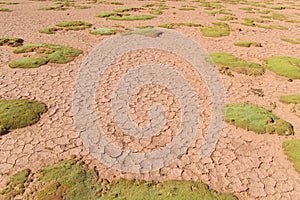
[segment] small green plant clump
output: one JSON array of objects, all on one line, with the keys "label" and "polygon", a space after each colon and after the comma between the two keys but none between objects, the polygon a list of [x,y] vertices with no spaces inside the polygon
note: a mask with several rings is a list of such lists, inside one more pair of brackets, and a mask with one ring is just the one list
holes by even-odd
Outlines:
[{"label": "small green plant clump", "polygon": [[10,130],[21,128],[31,125],[35,123],[40,119],[40,115],[46,112],[47,111],[47,107],[44,103],[28,100],[0,100],[0,135],[6,133]]},{"label": "small green plant clump", "polygon": [[289,38],[283,38],[280,40],[294,44],[300,44],[300,38],[293,39]]},{"label": "small green plant clump", "polygon": [[0,7],[0,13],[1,11],[4,12],[10,12],[13,11],[7,8],[4,8]]},{"label": "small green plant clump", "polygon": [[253,47],[251,46],[256,47],[262,47],[261,43],[246,41],[238,41],[240,42],[235,42],[234,44],[235,46],[246,47]]},{"label": "small green plant clump", "polygon": [[253,131],[259,134],[263,134],[268,133],[268,134],[289,135],[293,135],[294,133],[293,126],[289,123],[281,119],[275,115],[271,112],[262,107],[253,104],[245,103],[237,103],[233,104],[226,105],[225,112],[226,113],[225,118],[226,122],[228,122],[238,127],[248,130]]},{"label": "small green plant clump", "polygon": [[240,59],[231,54],[222,52],[218,52],[216,53],[212,53],[210,56],[213,62],[222,70],[231,70],[240,73],[248,75],[262,75],[264,72],[264,67],[259,64],[251,62],[247,62]]},{"label": "small green plant clump", "polygon": [[0,4],[11,5],[15,5],[20,3],[16,2],[2,2],[4,1],[0,2]]},{"label": "small green plant clump", "polygon": [[37,53],[39,57],[37,58],[25,58],[14,61],[8,65],[12,68],[33,68],[38,67],[45,64],[49,62],[51,63],[55,63],[62,64],[72,61],[76,57],[82,53],[82,51],[71,47],[63,46],[59,45],[49,44],[41,43],[43,44],[29,44],[22,46],[21,46],[14,50],[14,53],[18,53],[16,54],[22,53],[35,52]]},{"label": "small green plant clump", "polygon": [[[66,199],[79,200],[83,199],[96,200],[119,199],[142,200],[158,200],[201,199],[237,200],[237,198],[232,194],[220,192],[210,189],[207,185],[201,182],[174,180],[163,182],[129,180],[121,179],[110,182],[107,180],[98,180],[99,178],[97,174],[94,170],[90,170],[84,166],[84,162],[80,160],[71,159],[69,160],[63,160],[56,164],[42,169],[35,174],[33,178],[35,178],[32,184],[37,184],[41,186],[37,188],[37,193],[34,193],[35,196],[29,196],[30,199],[46,200],[49,199]],[[31,171],[28,171],[23,177],[27,178]],[[22,179],[21,183],[24,183],[28,179]]]},{"label": "small green plant clump", "polygon": [[25,186],[24,185],[27,181],[30,174],[30,170],[28,168],[17,173],[10,178],[10,181],[6,188],[4,190],[0,191],[0,195],[4,195],[6,198],[4,199],[14,199],[14,197],[18,195],[23,194],[25,190]]},{"label": "small green plant clump", "polygon": [[66,10],[70,8],[85,9],[90,8],[90,6],[80,5],[75,4],[74,1],[58,1],[56,4],[56,5],[51,6],[47,7],[43,7],[39,9],[42,10]]},{"label": "small green plant clump", "polygon": [[280,99],[281,102],[288,103],[296,104],[300,104],[300,95],[298,94],[293,94],[291,95],[281,96]]},{"label": "small green plant clump", "polygon": [[116,33],[117,31],[116,29],[112,28],[98,28],[96,29],[95,29],[89,32],[92,34],[97,35],[112,35]]},{"label": "small green plant clump", "polygon": [[228,24],[221,22],[215,22],[214,21],[213,26],[209,27],[203,27],[201,30],[203,35],[207,37],[217,37],[228,36],[230,33],[230,29]]},{"label": "small green plant clump", "polygon": [[0,46],[4,46],[17,47],[23,45],[24,40],[20,38],[0,38]]},{"label": "small green plant clump", "polygon": [[66,22],[62,22],[55,25],[59,27],[63,27],[69,30],[83,30],[87,28],[89,28],[93,25],[91,24],[86,22],[78,21],[64,21]]},{"label": "small green plant clump", "polygon": [[202,25],[198,23],[189,23],[191,22],[183,23],[185,22],[181,22],[179,23],[174,23],[162,24],[158,25],[158,27],[170,29],[176,29],[174,28],[182,26],[193,27],[202,27]]},{"label": "small green plant clump", "polygon": [[127,21],[142,20],[149,20],[155,18],[155,16],[151,15],[131,15],[127,16],[109,16],[108,19],[113,20]]},{"label": "small green plant clump", "polygon": [[124,33],[126,35],[136,34],[141,35],[148,37],[154,37],[152,38],[159,37],[159,35],[163,34],[161,33],[164,33],[156,29],[152,28],[148,27],[150,28],[144,28],[132,30]]},{"label": "small green plant clump", "polygon": [[279,75],[289,77],[287,78],[294,79],[300,79],[300,59],[292,57],[284,56],[275,56],[265,59],[267,66],[268,69]]},{"label": "small green plant clump", "polygon": [[289,140],[284,142],[283,145],[284,150],[289,159],[294,165],[295,169],[300,173],[300,139],[292,139],[294,140]]},{"label": "small green plant clump", "polygon": [[62,30],[62,28],[56,27],[50,27],[52,28],[48,28],[40,29],[39,32],[42,33],[49,34],[53,34],[58,31],[61,30]]}]

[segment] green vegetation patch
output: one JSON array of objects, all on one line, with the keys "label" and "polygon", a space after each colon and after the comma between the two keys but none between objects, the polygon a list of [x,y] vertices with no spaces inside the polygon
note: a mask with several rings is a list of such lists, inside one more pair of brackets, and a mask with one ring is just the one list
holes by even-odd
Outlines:
[{"label": "green vegetation patch", "polygon": [[267,68],[277,74],[283,76],[285,76],[291,79],[300,79],[300,59],[292,57],[284,56],[274,56],[266,59],[265,60],[267,64]]},{"label": "green vegetation patch", "polygon": [[0,135],[6,133],[7,131],[19,128],[25,127],[31,125],[35,123],[40,119],[40,115],[46,112],[47,111],[47,107],[44,103],[28,100],[0,100]]},{"label": "green vegetation patch", "polygon": [[92,34],[97,35],[112,35],[116,33],[117,32],[116,29],[112,28],[98,28],[96,29],[95,29],[89,32]]},{"label": "green vegetation patch", "polygon": [[193,27],[202,27],[202,25],[198,23],[191,23],[187,22],[189,23],[179,22],[181,23],[174,23],[162,24],[158,25],[158,27],[170,29],[176,29],[174,28],[182,26]]},{"label": "green vegetation patch", "polygon": [[56,24],[56,26],[61,27],[67,28],[69,30],[83,30],[87,28],[89,28],[93,25],[91,24],[86,22],[78,21],[65,21],[67,22],[63,22]]},{"label": "green vegetation patch", "polygon": [[294,165],[295,169],[300,173],[300,139],[296,139],[292,140],[289,140],[284,142],[283,145],[284,150],[289,159]]},{"label": "green vegetation patch", "polygon": [[236,103],[234,104],[230,104],[226,106],[225,111],[226,114],[225,117],[226,122],[228,122],[238,127],[248,130],[253,131],[259,134],[264,134],[266,133],[271,134],[275,133],[279,135],[290,135],[294,134],[293,126],[289,123],[281,119],[264,108],[256,105],[245,103]]},{"label": "green vegetation patch", "polygon": [[51,27],[49,28],[40,29],[39,32],[41,33],[50,34],[54,34],[56,32],[60,30],[62,30],[62,28],[56,27]]},{"label": "green vegetation patch", "polygon": [[15,49],[14,53],[20,53],[35,52],[41,55],[46,58],[49,62],[55,63],[59,63],[61,64],[69,62],[82,53],[82,51],[74,48],[65,46],[50,44],[40,43],[42,44],[29,44],[22,46],[21,46],[16,49]]},{"label": "green vegetation patch", "polygon": [[4,45],[13,47],[17,47],[23,45],[24,40],[20,38],[0,38],[0,46],[4,46]]},{"label": "green vegetation patch", "polygon": [[126,21],[141,20],[149,20],[155,18],[155,16],[149,15],[130,15],[128,16],[109,16],[108,19],[113,20],[122,20]]},{"label": "green vegetation patch", "polygon": [[231,54],[222,52],[218,52],[216,53],[212,53],[210,56],[215,64],[223,70],[226,69],[238,72],[239,73],[245,74],[248,75],[262,75],[264,72],[264,67],[259,64],[251,62],[247,62],[240,59]]},{"label": "green vegetation patch", "polygon": [[257,47],[261,47],[262,46],[261,43],[246,41],[239,41],[234,43],[235,46],[246,47],[251,47],[252,46]]},{"label": "green vegetation patch", "polygon": [[163,32],[160,31],[156,29],[152,28],[148,27],[150,28],[145,28],[132,30],[125,33],[123,33],[128,35],[132,34],[136,34],[141,35],[148,37],[151,37],[156,38],[154,37],[159,37],[159,34],[160,36]]},{"label": "green vegetation patch", "polygon": [[0,2],[0,4],[11,5],[15,5],[20,3],[17,2]]},{"label": "green vegetation patch", "polygon": [[243,18],[244,22],[240,23],[243,25],[255,27],[269,29],[287,30],[288,30],[288,27],[282,25],[274,24],[265,24],[263,23],[268,23],[271,21],[269,20],[262,19],[250,18]]},{"label": "green vegetation patch", "polygon": [[0,7],[0,13],[1,11],[4,12],[10,12],[13,11],[7,8],[4,8]]},{"label": "green vegetation patch", "polygon": [[46,60],[42,58],[22,58],[15,61],[11,61],[13,62],[9,63],[9,67],[14,68],[36,68],[43,65],[47,64],[47,60]]},{"label": "green vegetation patch", "polygon": [[280,40],[286,41],[284,42],[288,42],[294,44],[300,44],[300,38],[293,39],[289,38],[283,38]]},{"label": "green vegetation patch", "polygon": [[5,195],[5,199],[14,199],[15,196],[19,195],[24,193],[25,189],[24,185],[27,181],[30,174],[30,170],[28,168],[17,173],[10,178],[10,181],[6,188],[4,190],[0,191],[0,195]]},{"label": "green vegetation patch", "polygon": [[293,94],[291,95],[281,96],[280,99],[281,102],[288,103],[296,104],[300,104],[300,95],[298,94]]},{"label": "green vegetation patch", "polygon": [[228,24],[221,22],[214,22],[212,27],[203,27],[201,30],[204,36],[209,37],[217,37],[228,36],[230,33],[230,29]]},{"label": "green vegetation patch", "polygon": [[61,197],[68,199],[78,200],[85,199],[91,199],[89,200],[99,199],[99,194],[105,188],[96,182],[98,178],[96,172],[83,167],[74,160],[66,160],[59,163],[55,165],[47,167],[39,171],[40,180],[47,184],[38,194],[38,200],[55,199],[61,199]]},{"label": "green vegetation patch", "polygon": [[147,181],[119,180],[111,183],[109,191],[103,195],[101,199],[110,199],[110,198],[118,200],[124,199],[137,200],[167,200],[194,199],[209,199],[230,200],[234,200],[238,198],[230,194],[224,193],[220,193],[211,189],[206,185],[200,182],[184,181],[179,181],[175,180],[158,183]]}]

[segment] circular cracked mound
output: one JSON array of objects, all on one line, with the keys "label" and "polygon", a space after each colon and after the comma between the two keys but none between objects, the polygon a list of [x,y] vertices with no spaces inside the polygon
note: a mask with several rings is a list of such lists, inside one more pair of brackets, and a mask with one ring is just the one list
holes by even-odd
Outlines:
[{"label": "circular cracked mound", "polygon": [[0,100],[0,135],[6,133],[10,130],[11,130],[28,126],[33,124],[37,122],[40,118],[41,114],[46,112],[47,110],[47,106],[43,103],[35,101],[27,100]]},{"label": "circular cracked mound", "polygon": [[275,133],[279,135],[290,135],[294,134],[293,126],[289,123],[281,119],[264,108],[252,104],[244,103],[236,103],[227,105],[225,110],[226,114],[225,117],[226,122],[231,123],[236,126],[248,130],[253,131],[259,134],[269,133],[270,135]]}]

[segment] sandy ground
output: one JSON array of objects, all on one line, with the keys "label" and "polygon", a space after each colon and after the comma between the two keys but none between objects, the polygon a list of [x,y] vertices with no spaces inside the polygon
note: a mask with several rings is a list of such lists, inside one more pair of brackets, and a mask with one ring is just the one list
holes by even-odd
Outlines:
[{"label": "sandy ground", "polygon": [[[233,193],[241,199],[300,199],[300,174],[296,172],[284,153],[281,145],[285,140],[300,137],[300,119],[290,111],[290,106],[279,102],[280,96],[299,92],[300,80],[289,81],[285,78],[268,71],[262,76],[254,77],[234,73],[234,76],[222,75],[227,97],[226,103],[241,102],[251,102],[271,109],[273,103],[277,105],[273,112],[277,115],[293,124],[295,131],[295,135],[286,137],[274,135],[260,135],[226,124],[215,150],[210,157],[199,160],[198,150],[201,144],[201,138],[197,139],[190,147],[188,153],[169,166],[165,167],[160,171],[143,174],[133,174],[123,173],[109,168],[100,163],[87,152],[75,128],[71,106],[74,82],[81,63],[88,54],[96,45],[109,36],[97,36],[89,34],[89,30],[75,31],[60,31],[52,35],[38,33],[39,29],[53,26],[57,23],[69,20],[79,20],[92,23],[95,28],[121,24],[128,28],[132,28],[142,25],[157,25],[165,23],[180,22],[190,22],[209,25],[220,17],[206,14],[198,2],[170,1],[164,3],[171,8],[156,18],[148,21],[115,21],[94,17],[99,13],[125,7],[139,7],[144,4],[152,3],[156,1],[124,1],[125,5],[91,4],[89,9],[81,9],[71,8],[64,11],[45,11],[38,8],[54,5],[52,1],[29,1],[15,0],[21,4],[13,5],[1,5],[1,7],[11,8],[12,12],[0,12],[0,37],[19,37],[25,39],[25,44],[34,43],[50,43],[70,46],[83,50],[84,53],[68,64],[48,64],[35,69],[12,69],[8,67],[8,63],[23,56],[12,54],[14,48],[4,46],[0,47],[0,99],[25,98],[37,100],[46,103],[49,109],[47,113],[43,114],[41,120],[32,126],[12,131],[8,134],[0,137],[0,184],[2,189],[10,176],[20,170],[28,167],[35,170],[69,157],[74,154],[82,156],[90,166],[98,169],[101,177],[111,179],[123,177],[150,180],[184,179],[202,181],[215,189]],[[192,38],[209,53],[225,51],[247,60],[262,63],[264,58],[276,55],[285,55],[300,58],[300,46],[281,41],[281,37],[300,38],[300,25],[273,20],[277,23],[287,26],[288,30],[265,29],[245,26],[237,23],[229,23],[232,32],[229,36],[218,38],[209,38],[202,35],[199,27],[178,27],[176,30]],[[246,13],[238,8],[247,5],[237,5],[225,4],[240,20],[246,17],[257,17],[257,14]],[[246,48],[234,46],[233,42],[242,40],[261,42],[262,47],[256,47]],[[281,13],[299,20],[300,6],[295,9],[272,10],[277,13]],[[133,53],[124,58],[125,66],[144,61],[142,56],[138,59],[134,59],[139,54]],[[198,7],[193,11],[177,10],[183,5],[193,5]],[[264,97],[256,95],[251,88],[263,90]],[[173,58],[164,55],[166,62],[172,62]],[[116,143],[122,143],[122,139],[116,137]],[[100,116],[103,108],[97,108]],[[130,149],[137,145],[126,146]],[[148,13],[145,9],[139,13]],[[157,59],[153,53],[152,58]],[[204,123],[204,129],[208,125]]]}]

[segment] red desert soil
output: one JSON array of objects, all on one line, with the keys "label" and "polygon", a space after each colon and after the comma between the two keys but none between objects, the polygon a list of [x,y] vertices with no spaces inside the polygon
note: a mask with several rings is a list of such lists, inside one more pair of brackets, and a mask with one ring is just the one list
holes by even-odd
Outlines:
[{"label": "red desert soil", "polygon": [[[225,123],[221,136],[215,150],[209,157],[199,160],[199,149],[201,145],[201,135],[196,139],[190,147],[187,153],[170,165],[158,171],[142,174],[123,173],[105,166],[91,156],[83,145],[73,121],[72,104],[73,87],[77,73],[83,60],[99,43],[110,36],[93,35],[89,33],[93,28],[108,27],[118,24],[130,29],[140,26],[149,25],[156,26],[169,23],[198,23],[204,26],[208,26],[224,15],[218,14],[214,16],[207,14],[199,1],[163,1],[169,9],[164,10],[162,14],[151,20],[127,21],[117,21],[96,17],[100,13],[127,7],[140,7],[145,4],[158,3],[162,1],[136,1],[132,0],[124,1],[124,5],[118,5],[103,3],[87,3],[87,1],[76,1],[76,4],[91,6],[90,8],[82,9],[71,7],[65,10],[40,10],[40,8],[54,5],[53,1],[40,1],[14,0],[20,4],[12,5],[0,5],[0,7],[10,8],[13,12],[0,12],[0,37],[18,37],[24,39],[24,44],[45,43],[55,44],[68,46],[82,50],[83,54],[70,63],[64,64],[49,63],[38,68],[28,69],[12,69],[7,65],[12,61],[32,54],[13,54],[14,47],[0,46],[0,99],[16,99],[21,98],[32,99],[43,102],[48,106],[48,112],[43,114],[39,122],[31,126],[15,130],[0,137],[0,188],[4,188],[5,184],[11,175],[22,169],[28,168],[35,170],[69,157],[74,154],[82,157],[88,164],[101,172],[101,178],[111,179],[122,178],[132,178],[148,180],[160,180],[181,179],[201,181],[215,189],[233,193],[241,199],[300,199],[300,173],[296,172],[292,164],[284,153],[282,143],[286,140],[300,137],[300,118],[290,111],[290,106],[279,101],[280,96],[299,93],[300,79],[291,81],[287,78],[276,74],[267,70],[262,76],[249,76],[233,72],[233,76],[222,74],[224,84],[226,92],[226,103],[248,102],[262,106],[273,111],[279,117],[294,125],[295,136],[281,136],[264,134],[260,135]],[[299,20],[300,2],[290,0],[296,4],[286,4],[295,9],[288,8],[280,10],[250,6],[249,5],[221,3],[228,10],[235,14],[238,19],[228,23],[231,30],[230,35],[217,38],[202,36],[201,27],[178,26],[175,30],[192,38],[209,53],[220,52],[227,52],[248,61],[263,63],[263,59],[276,55],[300,58],[300,45],[292,44],[281,40],[281,38],[300,38],[300,23],[272,20],[274,24],[285,25],[289,30],[267,29],[242,25],[243,18],[258,18],[266,14],[248,13],[238,8],[245,7],[251,7],[285,15],[294,20]],[[44,28],[53,27],[59,22],[78,20],[93,24],[91,28],[75,31],[60,30],[52,34],[43,34],[38,31]],[[143,56],[134,51],[131,55],[125,55],[116,65],[124,63],[124,67],[129,67],[137,62],[143,62]],[[176,65],[173,56],[161,53],[161,57],[151,52],[147,52],[153,60],[163,58],[163,62]],[[233,44],[238,41],[252,41],[261,43],[261,47],[238,47]],[[127,140],[126,147],[131,150],[140,149],[136,141]],[[134,14],[144,14],[149,15],[149,8],[143,10],[128,12]],[[168,136],[162,136],[161,140],[149,148],[166,144],[159,144],[162,140],[169,141]],[[178,10],[185,5],[195,6],[195,10]],[[100,119],[105,120],[101,114],[104,108],[98,107],[97,111]],[[174,115],[175,125],[170,124],[170,130],[175,129],[178,116]],[[114,136],[117,144],[122,143],[122,139]],[[286,1],[274,1],[270,7]],[[208,111],[203,111],[204,119],[209,117]],[[204,122],[201,132],[207,128],[207,122]],[[181,65],[185,68],[187,64],[182,61]],[[263,95],[257,93],[259,88]],[[98,92],[100,98],[101,86]]]}]

